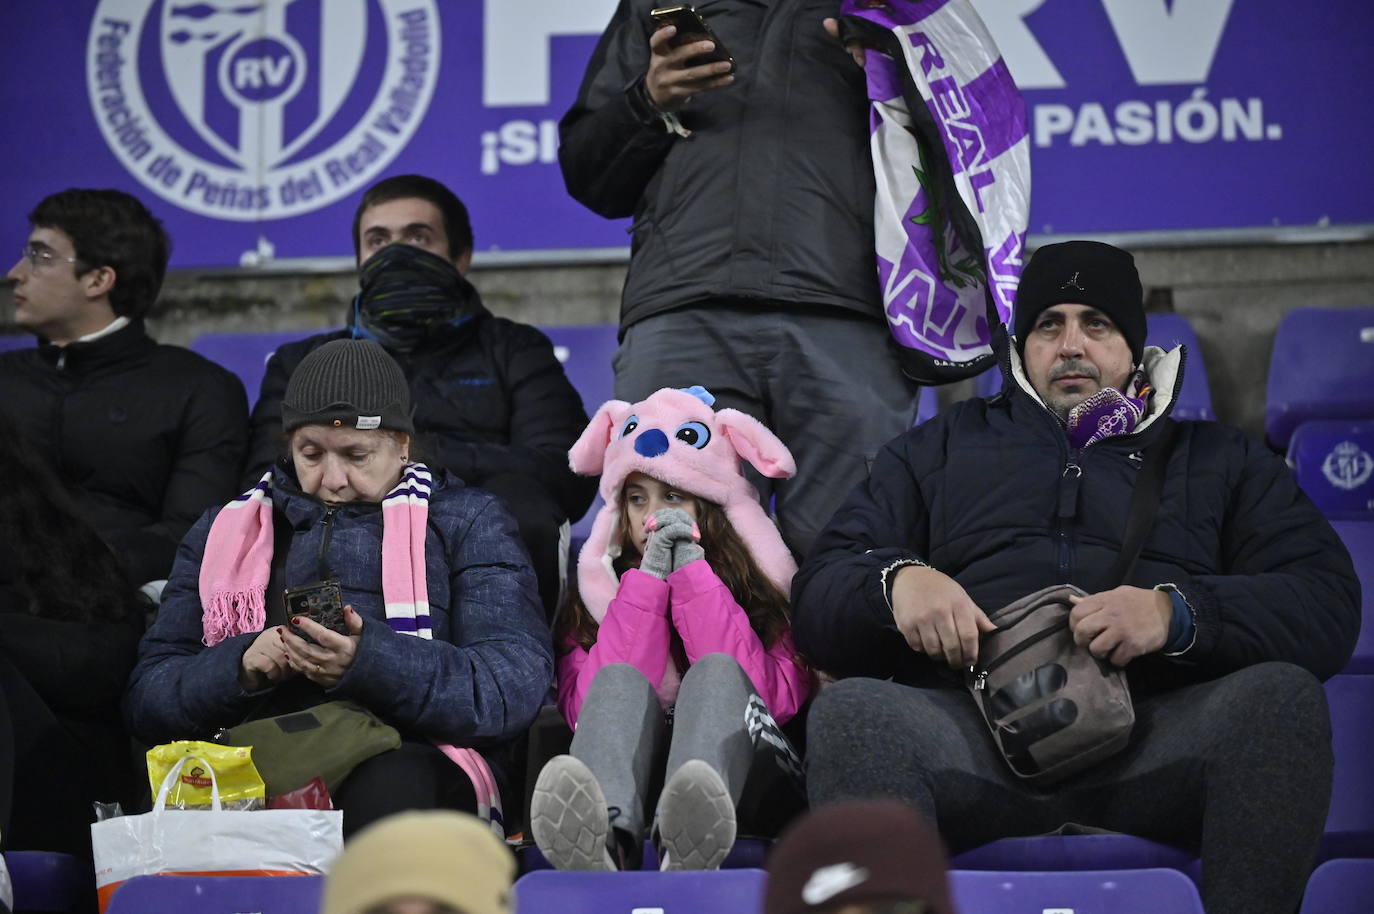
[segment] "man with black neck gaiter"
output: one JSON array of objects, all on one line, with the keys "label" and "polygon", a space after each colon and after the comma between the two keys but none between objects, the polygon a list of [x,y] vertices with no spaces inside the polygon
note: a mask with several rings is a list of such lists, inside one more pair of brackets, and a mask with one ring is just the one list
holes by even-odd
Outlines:
[{"label": "man with black neck gaiter", "polygon": [[435,180],[414,174],[386,178],[365,192],[357,210],[352,232],[359,265],[359,288],[344,330],[317,335],[279,348],[269,360],[252,421],[252,439],[244,478],[250,485],[283,452],[280,403],[292,371],[308,353],[334,338],[367,338],[377,340],[401,365],[410,384],[418,451],[409,455],[502,497],[510,507],[532,559],[546,611],[552,613],[559,592],[559,527],[582,516],[593,498],[595,480],[572,475],[565,455],[588,421],[580,399],[554,355],[550,341],[535,328],[491,315],[466,277],[474,242],[466,208],[451,191]]}]

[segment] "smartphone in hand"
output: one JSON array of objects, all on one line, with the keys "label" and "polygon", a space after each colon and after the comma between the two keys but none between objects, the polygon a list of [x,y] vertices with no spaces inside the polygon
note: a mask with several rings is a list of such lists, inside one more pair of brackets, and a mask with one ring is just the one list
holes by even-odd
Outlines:
[{"label": "smartphone in hand", "polygon": [[708,40],[714,44],[713,50],[692,58],[687,62],[689,66],[698,66],[713,62],[729,62],[733,66],[733,59],[702,17],[689,3],[675,6],[659,8],[651,11],[650,16],[656,30],[670,25],[676,27],[676,33],[672,40],[672,46],[677,47],[685,44]]},{"label": "smartphone in hand", "polygon": [[[342,634],[347,633],[344,617],[341,587],[338,581],[330,580],[285,589],[284,596],[288,618],[304,616],[332,631]],[[315,643],[314,639],[296,627],[295,633],[308,642]]]}]

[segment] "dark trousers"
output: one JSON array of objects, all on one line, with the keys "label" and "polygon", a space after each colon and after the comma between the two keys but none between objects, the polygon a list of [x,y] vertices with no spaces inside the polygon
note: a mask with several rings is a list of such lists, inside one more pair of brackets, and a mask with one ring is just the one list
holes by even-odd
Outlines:
[{"label": "dark trousers", "polygon": [[345,838],[371,823],[392,814],[409,810],[452,809],[476,814],[476,794],[466,774],[436,747],[427,743],[405,741],[399,749],[384,752],[359,764],[335,790],[333,798],[335,807],[343,811],[343,830]]},{"label": "dark trousers", "polygon": [[774,498],[778,524],[787,546],[800,559],[854,485],[866,477],[872,458],[883,445],[912,426],[919,387],[901,373],[890,350],[890,333],[881,321],[854,314],[767,301],[752,308],[707,304],[645,318],[627,329],[614,360],[616,398],[636,403],[662,387],[704,386],[716,397],[715,409],[736,408],[763,422],[786,444],[796,460],[797,474],[790,480],[770,480],[743,466],[765,506]]},{"label": "dark trousers", "polygon": [[873,679],[847,679],[824,689],[813,705],[808,728],[807,785],[812,805],[859,797],[892,796],[908,801],[936,823],[952,854],[1001,838],[1049,833],[1068,821],[1188,847],[1201,853],[1204,903],[1208,914],[1291,914],[1298,908],[1328,811],[1333,767],[1329,718],[1323,688],[1313,676],[1295,665],[1266,662],[1208,682],[1137,700],[1135,729],[1129,747],[1092,769],[1043,791],[1023,785],[1010,773],[967,693],[957,690],[918,689]]}]

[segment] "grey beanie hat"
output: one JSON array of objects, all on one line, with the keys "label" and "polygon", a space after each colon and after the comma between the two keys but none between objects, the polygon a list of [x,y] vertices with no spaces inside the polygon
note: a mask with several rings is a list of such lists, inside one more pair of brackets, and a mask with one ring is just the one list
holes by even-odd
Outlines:
[{"label": "grey beanie hat", "polygon": [[409,389],[402,369],[381,345],[371,340],[338,339],[329,342],[308,354],[291,375],[282,404],[283,430],[288,434],[306,424],[365,429],[388,429],[414,434]]}]

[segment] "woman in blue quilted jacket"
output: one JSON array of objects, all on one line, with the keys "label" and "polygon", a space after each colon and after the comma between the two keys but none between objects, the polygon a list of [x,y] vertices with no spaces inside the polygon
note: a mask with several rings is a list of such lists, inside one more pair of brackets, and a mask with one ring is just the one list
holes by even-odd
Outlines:
[{"label": "woman in blue quilted jacket", "polygon": [[[491,783],[501,784],[500,747],[529,727],[549,687],[553,666],[549,639],[527,555],[509,513],[498,499],[412,461],[413,431],[408,387],[399,366],[373,341],[338,339],[311,353],[293,374],[282,405],[290,459],[270,469],[250,492],[202,517],[181,544],[156,622],[143,638],[125,704],[132,731],[148,743],[212,736],[220,729],[341,699],[361,705],[401,732],[402,745],[362,761],[334,789],[333,803],[344,811],[345,834],[401,809],[447,807],[493,815]],[[288,614],[304,600],[324,610],[314,616]],[[343,611],[327,599],[336,584]]]}]

